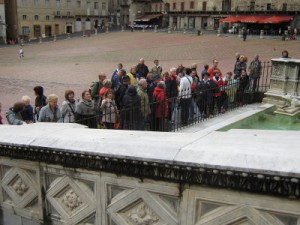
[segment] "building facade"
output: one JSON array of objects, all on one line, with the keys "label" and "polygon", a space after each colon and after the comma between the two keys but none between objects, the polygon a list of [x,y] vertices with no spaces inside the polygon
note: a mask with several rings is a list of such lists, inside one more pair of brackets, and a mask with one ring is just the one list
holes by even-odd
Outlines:
[{"label": "building facade", "polygon": [[63,34],[77,32],[86,31],[97,28],[102,24],[107,22],[108,18],[109,0],[90,0],[86,1],[80,0],[5,0],[6,5],[7,35],[8,39],[29,38],[29,39]]},{"label": "building facade", "polygon": [[296,15],[300,10],[300,2],[295,0],[288,0],[284,1],[280,0],[252,0],[248,1],[228,0],[215,0],[211,1],[203,0],[194,0],[190,1],[178,0],[165,0],[161,2],[151,2],[150,13],[162,13],[163,16],[168,15],[168,25],[174,28],[185,29],[202,29],[213,30],[218,28],[220,19],[233,15],[251,15],[255,14],[272,15],[287,15],[296,16],[291,26],[300,27],[300,19]]},{"label": "building facade", "polygon": [[2,43],[6,43],[6,28],[5,13],[5,9],[4,0],[0,0],[0,44]]}]

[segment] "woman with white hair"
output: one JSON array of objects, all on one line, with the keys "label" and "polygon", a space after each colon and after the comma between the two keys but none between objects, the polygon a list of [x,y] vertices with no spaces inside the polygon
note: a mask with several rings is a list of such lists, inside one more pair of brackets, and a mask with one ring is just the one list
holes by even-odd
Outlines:
[{"label": "woman with white hair", "polygon": [[62,119],[60,110],[57,103],[58,101],[58,96],[54,94],[52,94],[47,97],[47,102],[48,104],[42,108],[41,108],[38,120],[40,122],[62,122]]},{"label": "woman with white hair", "polygon": [[30,104],[31,98],[28,96],[23,96],[22,99],[21,99],[25,106],[25,108],[21,113],[23,120],[27,123],[32,123],[34,119],[33,112],[33,108]]}]

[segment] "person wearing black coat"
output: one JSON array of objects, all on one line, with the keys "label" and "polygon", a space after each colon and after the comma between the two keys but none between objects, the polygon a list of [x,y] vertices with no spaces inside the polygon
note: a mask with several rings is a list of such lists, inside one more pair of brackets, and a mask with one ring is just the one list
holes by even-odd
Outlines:
[{"label": "person wearing black coat", "polygon": [[36,96],[35,101],[34,113],[36,118],[34,119],[38,120],[40,110],[42,107],[47,105],[46,101],[47,99],[45,95],[44,97],[44,90],[42,86],[37,86],[33,88],[34,92],[35,96]]}]

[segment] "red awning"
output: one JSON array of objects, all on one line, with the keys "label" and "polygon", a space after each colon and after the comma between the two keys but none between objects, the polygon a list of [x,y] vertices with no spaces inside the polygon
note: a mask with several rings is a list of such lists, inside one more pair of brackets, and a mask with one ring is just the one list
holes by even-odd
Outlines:
[{"label": "red awning", "polygon": [[219,22],[228,23],[235,23],[239,22],[241,17],[239,16],[231,16],[227,17],[223,19],[219,20]]},{"label": "red awning", "polygon": [[241,18],[240,22],[245,23],[258,23],[262,21],[268,17],[269,16],[256,15],[258,16],[249,16]]},{"label": "red awning", "polygon": [[162,16],[162,14],[154,14],[152,15],[146,15],[142,17],[136,19],[133,21],[148,21],[158,18]]},{"label": "red awning", "polygon": [[265,20],[260,21],[260,23],[265,23],[276,24],[280,23],[287,22],[291,21],[293,18],[293,16],[270,16],[270,17],[263,19]]}]

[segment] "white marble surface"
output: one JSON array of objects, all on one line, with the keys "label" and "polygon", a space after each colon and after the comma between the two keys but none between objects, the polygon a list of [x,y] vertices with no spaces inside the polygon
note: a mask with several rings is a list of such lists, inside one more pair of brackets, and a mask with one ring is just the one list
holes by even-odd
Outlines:
[{"label": "white marble surface", "polygon": [[149,161],[175,163],[190,165],[205,166],[239,171],[290,175],[296,177],[300,177],[300,156],[299,151],[300,147],[300,132],[294,131],[243,130],[231,130],[227,132],[210,131],[189,133],[167,133],[151,132],[108,130],[94,130],[85,128],[78,125],[66,124],[56,124],[38,123],[38,124],[19,126],[12,126],[6,125],[0,126],[0,144],[7,144],[12,143],[17,145],[32,146],[38,146],[77,152],[85,152],[107,156],[126,158],[134,158]]}]

